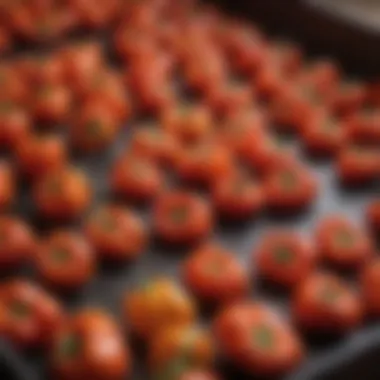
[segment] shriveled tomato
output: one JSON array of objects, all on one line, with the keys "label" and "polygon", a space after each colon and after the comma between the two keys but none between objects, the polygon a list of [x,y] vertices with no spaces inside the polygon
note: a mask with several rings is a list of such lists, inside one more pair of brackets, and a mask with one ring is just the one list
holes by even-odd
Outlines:
[{"label": "shriveled tomato", "polygon": [[184,105],[176,107],[168,108],[161,116],[161,123],[164,129],[165,130],[177,137],[182,141],[186,143],[191,143],[200,141],[206,139],[212,132],[214,125],[213,119],[209,109],[207,107],[199,105]]},{"label": "shriveled tomato", "polygon": [[180,144],[176,138],[171,134],[153,125],[143,125],[138,128],[131,138],[131,152],[136,155],[146,157],[160,164],[167,165],[174,165],[177,161],[180,149]]},{"label": "shriveled tomato", "polygon": [[317,252],[312,243],[306,238],[292,231],[279,230],[267,233],[263,238],[259,245],[254,251],[252,257],[257,267],[260,276],[277,284],[288,288],[292,288],[302,281],[315,267],[317,260]]},{"label": "shriveled tomato", "polygon": [[184,326],[191,325],[194,321],[196,314],[196,309],[193,301],[183,290],[180,286],[168,278],[162,277],[150,280],[134,290],[127,292],[124,298],[123,305],[124,315],[127,325],[131,327],[132,331],[145,340],[150,341],[161,332],[176,326]]},{"label": "shriveled tomato", "polygon": [[0,146],[8,148],[13,149],[27,136],[31,129],[31,121],[29,115],[21,107],[9,102],[5,101],[0,103]]},{"label": "shriveled tomato", "polygon": [[98,208],[90,215],[85,226],[85,232],[89,241],[101,257],[108,259],[121,260],[132,260],[142,253],[147,243],[147,233],[142,221],[133,211],[114,205],[107,205]]},{"label": "shriveled tomato", "polygon": [[33,194],[37,209],[45,217],[51,219],[70,219],[80,217],[90,204],[92,197],[92,191],[88,180],[85,174],[80,170],[73,167],[67,167],[50,173],[40,180],[35,183],[33,190]]},{"label": "shriveled tomato", "polygon": [[216,114],[222,116],[228,115],[232,113],[234,114],[241,110],[241,109],[245,109],[252,105],[254,101],[254,93],[252,89],[245,84],[234,82],[230,83],[221,83],[218,87],[214,87],[206,94],[205,101]]},{"label": "shriveled tomato", "polygon": [[319,272],[312,274],[299,285],[294,294],[292,307],[295,320],[302,327],[308,330],[316,332],[323,332],[335,334],[342,334],[354,329],[361,323],[363,312],[363,306],[359,295],[354,291],[350,287],[344,280],[330,273]]},{"label": "shriveled tomato", "polygon": [[312,117],[308,120],[303,129],[301,134],[302,140],[306,148],[311,154],[327,156],[336,155],[343,147],[347,140],[347,132],[344,125],[342,123],[335,119],[323,110],[314,113]]},{"label": "shriveled tomato", "polygon": [[180,178],[189,182],[207,185],[212,185],[214,181],[230,175],[234,168],[234,163],[233,158],[229,150],[221,145],[214,142],[207,141],[191,145],[182,149],[178,156],[176,167],[177,172]]},{"label": "shriveled tomato", "polygon": [[209,332],[196,326],[174,326],[166,329],[158,333],[151,341],[148,351],[148,355],[151,374],[155,377],[163,377],[171,379],[179,378],[186,370],[204,368],[208,368],[212,366],[215,354],[213,341]]},{"label": "shriveled tomato", "polygon": [[95,152],[103,149],[109,146],[116,138],[119,127],[117,118],[111,108],[104,103],[99,101],[95,102],[88,100],[83,106],[77,115],[75,115],[75,119],[70,130],[70,135],[71,141],[76,148],[85,152]]},{"label": "shriveled tomato", "polygon": [[336,169],[339,178],[344,184],[356,186],[369,183],[374,181],[380,176],[380,152],[375,148],[368,146],[350,144],[345,146],[340,152],[338,156]]},{"label": "shriveled tomato", "polygon": [[197,250],[183,263],[182,272],[185,282],[191,291],[198,297],[205,301],[220,305],[228,304],[242,298],[247,294],[249,286],[249,280],[247,271],[238,261],[231,252],[215,244],[207,244]]},{"label": "shriveled tomato", "polygon": [[325,218],[320,222],[316,232],[316,240],[318,249],[321,256],[329,262],[341,268],[357,268],[364,264],[371,257],[374,252],[373,243],[368,235],[356,225],[343,216],[338,215],[334,215]]},{"label": "shriveled tomato", "polygon": [[59,304],[53,298],[37,285],[22,279],[14,279],[5,282],[0,285],[0,330],[1,334],[12,342],[17,346],[24,348],[40,348],[48,346],[51,342],[53,334],[63,321],[63,312]]},{"label": "shriveled tomato", "polygon": [[48,123],[60,123],[66,120],[70,116],[71,108],[71,95],[69,91],[65,86],[59,85],[43,85],[36,90],[36,94],[33,98],[32,112],[34,117],[38,120]]},{"label": "shriveled tomato", "polygon": [[380,295],[377,290],[380,285],[380,259],[377,257],[367,263],[364,267],[360,275],[361,294],[363,298],[365,310],[369,315],[374,316],[380,316]]},{"label": "shriveled tomato", "polygon": [[227,308],[218,315],[214,323],[214,329],[217,343],[224,357],[248,372],[253,375],[267,375],[272,376],[283,375],[296,367],[304,357],[303,346],[299,338],[293,330],[279,315],[279,314],[264,304],[247,302]]},{"label": "shriveled tomato", "polygon": [[6,28],[0,28],[0,54],[1,54],[9,50],[12,44],[11,37]]},{"label": "shriveled tomato", "polygon": [[66,147],[61,137],[57,135],[47,134],[30,134],[19,143],[15,152],[16,160],[22,172],[26,174],[26,176],[32,179],[37,179],[62,168],[66,164],[67,158],[67,152]]},{"label": "shriveled tomato", "polygon": [[346,122],[345,127],[347,128],[349,137],[355,142],[360,143],[366,143],[375,145],[375,146],[380,144],[380,110],[374,109],[366,109],[350,116]]},{"label": "shriveled tomato", "polygon": [[132,200],[143,201],[153,200],[161,191],[163,184],[162,174],[156,164],[147,158],[132,155],[126,156],[121,158],[115,162],[111,175],[111,184],[114,192]]},{"label": "shriveled tomato", "polygon": [[28,261],[33,255],[35,248],[35,237],[30,227],[25,222],[18,218],[6,216],[0,216],[0,269],[7,269],[10,267],[18,266]]},{"label": "shriveled tomato", "polygon": [[65,322],[60,329],[55,332],[54,337],[52,350],[50,355],[52,372],[54,377],[65,380],[69,380],[91,378],[102,380],[117,380],[130,375],[132,365],[132,361],[129,348],[123,341],[122,333],[119,329],[114,319],[104,311],[99,309],[85,309],[74,315]]},{"label": "shriveled tomato", "polygon": [[206,201],[196,195],[186,192],[174,191],[162,195],[156,202],[154,209],[153,223],[155,232],[158,237],[170,243],[192,243],[201,240],[210,234],[213,223],[213,216],[209,206]]},{"label": "shriveled tomato", "polygon": [[40,243],[36,251],[35,264],[40,277],[49,284],[64,290],[71,290],[82,286],[90,280],[94,273],[95,267],[95,256],[92,248],[87,241],[81,234],[67,230],[57,230],[52,233]]},{"label": "shriveled tomato", "polygon": [[261,183],[245,174],[237,172],[216,180],[212,188],[212,196],[216,209],[223,217],[227,217],[233,219],[239,219],[254,216],[261,212],[265,205],[265,195],[263,191]]},{"label": "shriveled tomato", "polygon": [[367,215],[371,228],[373,228],[375,232],[380,233],[380,200],[376,199],[378,200],[373,201],[368,207],[367,211]]},{"label": "shriveled tomato", "polygon": [[307,168],[293,160],[285,160],[266,177],[264,181],[264,191],[266,195],[266,202],[269,207],[276,211],[296,212],[301,210],[310,205],[314,200],[317,194],[317,183],[312,173]]},{"label": "shriveled tomato", "polygon": [[0,211],[8,207],[14,201],[16,189],[15,177],[11,165],[6,161],[0,161]]}]

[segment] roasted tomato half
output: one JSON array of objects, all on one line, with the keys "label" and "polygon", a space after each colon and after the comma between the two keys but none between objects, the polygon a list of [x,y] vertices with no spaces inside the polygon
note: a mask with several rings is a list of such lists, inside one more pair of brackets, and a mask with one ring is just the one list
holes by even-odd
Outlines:
[{"label": "roasted tomato half", "polygon": [[38,273],[44,281],[53,286],[65,290],[71,290],[80,287],[89,281],[93,275],[95,270],[95,256],[92,248],[87,241],[81,234],[70,231],[60,230],[55,231],[41,242],[36,250],[35,263]]},{"label": "roasted tomato half", "polygon": [[380,295],[378,291],[380,284],[380,259],[376,257],[365,265],[360,275],[361,293],[363,299],[366,312],[370,315],[376,317],[380,315]]},{"label": "roasted tomato half", "polygon": [[195,242],[201,240],[210,234],[213,224],[213,216],[209,206],[206,201],[196,195],[189,193],[176,191],[164,194],[157,200],[154,209],[154,230],[158,237],[169,243],[182,244],[186,244]]},{"label": "roasted tomato half", "polygon": [[15,176],[13,172],[12,167],[8,162],[0,160],[0,210],[4,209],[11,205],[14,200],[15,196],[16,189]]},{"label": "roasted tomato half", "polygon": [[101,256],[107,259],[122,260],[130,260],[136,258],[145,248],[147,241],[147,233],[141,219],[133,212],[124,208],[116,206],[103,206],[94,211],[89,217],[85,227],[86,234],[91,244],[98,252]]},{"label": "roasted tomato half", "polygon": [[270,232],[265,235],[258,247],[254,250],[252,258],[257,267],[259,275],[268,280],[286,288],[292,288],[302,281],[315,267],[317,260],[317,253],[311,242],[307,238],[292,231],[284,231],[279,230]]},{"label": "roasted tomato half", "polygon": [[218,380],[219,378],[214,373],[206,371],[198,370],[191,370],[189,371],[185,371],[179,379],[182,380]]},{"label": "roasted tomato half", "polygon": [[374,252],[374,246],[369,236],[357,226],[343,216],[336,215],[328,217],[322,220],[317,228],[316,234],[316,238],[318,249],[322,258],[339,267],[349,269],[355,269],[361,266],[371,257]]},{"label": "roasted tomato half", "polygon": [[8,269],[11,267],[20,265],[29,260],[33,255],[35,248],[35,238],[33,233],[29,226],[21,220],[15,217],[1,216],[0,219],[0,270]]},{"label": "roasted tomato half", "polygon": [[161,277],[152,279],[133,290],[126,293],[123,303],[124,316],[127,324],[135,334],[144,339],[150,341],[161,332],[173,327],[191,325],[194,321],[196,314],[196,309],[193,300],[185,293],[181,287],[170,279]]},{"label": "roasted tomato half", "polygon": [[250,176],[244,173],[237,172],[216,180],[212,188],[212,199],[219,214],[223,217],[234,219],[240,219],[252,216],[255,216],[262,211],[265,206],[265,195],[263,191],[261,183],[258,180],[250,178]]},{"label": "roasted tomato half", "polygon": [[185,282],[193,294],[205,301],[220,305],[228,304],[242,298],[248,293],[249,283],[248,273],[231,252],[213,244],[208,244],[203,247],[195,251],[183,264],[182,272]]},{"label": "roasted tomato half", "polygon": [[81,311],[67,320],[54,334],[53,345],[51,352],[51,367],[54,377],[64,380],[71,380],[91,378],[102,380],[118,380],[130,375],[132,364],[129,348],[125,344],[122,334],[113,318],[101,310],[86,309]]},{"label": "roasted tomato half", "polygon": [[380,176],[380,152],[375,148],[369,146],[357,145],[346,145],[340,152],[338,156],[336,169],[339,178],[344,185],[355,186],[365,185],[374,181]]},{"label": "roasted tomato half", "polygon": [[19,143],[15,151],[16,160],[22,172],[30,179],[39,179],[50,173],[60,170],[67,163],[67,151],[64,142],[60,136],[49,134],[30,134]]},{"label": "roasted tomato half", "polygon": [[292,160],[284,161],[267,176],[264,181],[264,191],[266,195],[267,206],[276,211],[295,212],[299,211],[309,206],[314,200],[317,194],[317,183],[312,173],[305,167],[303,165]]},{"label": "roasted tomato half", "polygon": [[284,321],[280,317],[276,312],[266,305],[258,303],[243,303],[227,308],[218,315],[214,323],[214,329],[217,343],[224,357],[249,373],[253,375],[267,375],[272,376],[283,375],[296,367],[300,362],[304,356],[302,343],[291,327]]},{"label": "roasted tomato half", "polygon": [[148,358],[151,372],[154,378],[159,378],[163,376],[169,379],[178,379],[185,371],[195,369],[208,369],[212,366],[215,354],[214,345],[210,332],[195,326],[172,326],[158,333],[151,341],[148,350]]},{"label": "roasted tomato half", "polygon": [[14,279],[0,284],[0,331],[2,335],[7,338],[17,346],[24,348],[34,348],[45,347],[51,344],[52,336],[62,322],[63,317],[63,313],[59,304],[49,295],[37,285],[21,279]]},{"label": "roasted tomato half", "polygon": [[67,167],[49,174],[34,184],[33,194],[37,209],[45,217],[51,219],[70,219],[80,217],[90,204],[92,197],[92,193],[88,179],[83,172],[73,167]]},{"label": "roasted tomato half", "polygon": [[342,334],[354,329],[361,323],[363,312],[363,307],[359,295],[354,292],[345,281],[334,275],[327,273],[314,273],[304,280],[295,291],[292,305],[294,317],[297,323],[305,329],[314,332],[321,332],[335,334]]}]

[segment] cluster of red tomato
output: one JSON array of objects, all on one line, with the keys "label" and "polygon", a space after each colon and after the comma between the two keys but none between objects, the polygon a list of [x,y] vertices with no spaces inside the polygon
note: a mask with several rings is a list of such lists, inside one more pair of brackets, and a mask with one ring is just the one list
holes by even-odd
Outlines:
[{"label": "cluster of red tomato", "polygon": [[[299,364],[304,356],[304,346],[294,328],[265,303],[246,301],[252,276],[233,254],[214,243],[202,243],[210,236],[217,216],[232,220],[256,217],[266,209],[289,213],[300,212],[312,204],[317,195],[317,182],[310,170],[275,137],[278,130],[297,134],[309,152],[336,158],[337,174],[346,185],[366,184],[380,179],[380,100],[377,90],[363,83],[345,83],[336,64],[328,60],[306,63],[297,46],[269,41],[256,28],[237,22],[192,1],[150,0],[137,2],[72,0],[65,2],[39,0],[1,2],[0,14],[7,19],[6,30],[29,39],[54,39],[70,26],[104,27],[116,18],[120,21],[114,35],[114,48],[121,61],[121,70],[109,67],[99,44],[89,42],[60,47],[48,55],[17,58],[0,64],[0,147],[9,151],[9,158],[0,162],[0,208],[3,212],[16,202],[19,178],[27,179],[38,215],[52,221],[72,221],[81,218],[91,206],[92,190],[88,177],[69,162],[69,149],[88,154],[108,148],[118,137],[123,124],[133,116],[150,113],[158,122],[135,126],[129,144],[110,170],[109,184],[112,192],[128,202],[153,202],[153,234],[170,244],[201,244],[182,264],[182,276],[187,288],[198,300],[218,308],[211,333],[198,325],[194,300],[177,284],[165,278],[154,279],[126,294],[123,303],[124,324],[147,345],[149,366],[154,379],[177,380],[213,380],[212,369],[217,350],[235,365],[252,374],[276,375],[286,373]],[[259,276],[290,291],[294,321],[303,330],[344,333],[358,326],[366,314],[380,316],[380,261],[374,257],[376,249],[371,234],[337,215],[320,221],[313,242],[293,231],[273,231],[267,234],[252,254]],[[49,347],[55,379],[121,379],[132,370],[132,358],[116,321],[104,311],[87,309],[68,317],[57,302],[36,284],[15,278],[0,285],[0,332],[20,347]],[[51,287],[75,291],[93,278],[98,260],[131,261],[143,253],[148,242],[148,230],[135,211],[118,204],[99,205],[86,217],[79,232],[61,228],[39,238],[22,219],[4,214],[0,218],[0,268],[6,272],[32,262],[40,278]],[[342,278],[317,268],[322,261],[344,270],[356,270],[361,273],[360,297]],[[380,200],[375,200],[368,210],[369,224],[377,236],[380,231]],[[186,190],[165,188],[168,171],[190,187]],[[196,185],[208,190],[210,201],[188,189]],[[183,100],[181,85],[196,101]]]}]

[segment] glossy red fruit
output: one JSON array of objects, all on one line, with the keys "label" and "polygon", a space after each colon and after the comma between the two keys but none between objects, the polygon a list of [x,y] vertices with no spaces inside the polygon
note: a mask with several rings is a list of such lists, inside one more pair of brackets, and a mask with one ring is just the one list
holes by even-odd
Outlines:
[{"label": "glossy red fruit", "polygon": [[361,266],[370,259],[374,252],[374,248],[373,243],[367,233],[352,222],[343,216],[334,215],[327,217],[320,222],[317,228],[316,235],[317,248],[322,258],[340,268],[352,269],[356,269]]},{"label": "glossy red fruit", "polygon": [[157,199],[154,209],[153,223],[155,232],[158,237],[169,243],[180,244],[184,244],[193,243],[203,239],[210,234],[213,224],[213,216],[208,204],[200,197],[190,193],[182,192],[168,192]]},{"label": "glossy red fruit", "polygon": [[343,334],[353,330],[359,326],[362,320],[363,314],[363,305],[360,297],[345,281],[333,274],[317,272],[311,275],[301,283],[294,293],[292,309],[295,320],[302,328],[318,333]]},{"label": "glossy red fruit", "polygon": [[3,337],[5,337],[18,347],[36,349],[49,347],[54,333],[59,327],[63,320],[63,312],[59,304],[53,298],[37,285],[21,279],[15,279],[4,282],[0,286],[0,331]]},{"label": "glossy red fruit", "polygon": [[96,250],[100,256],[106,259],[123,261],[136,259],[145,249],[147,242],[147,233],[144,225],[142,221],[133,211],[117,206],[103,206],[95,210],[89,217],[85,226],[85,232],[89,241]]},{"label": "glossy red fruit", "polygon": [[15,217],[1,216],[0,219],[0,269],[5,270],[10,268],[19,266],[29,261],[33,254],[35,249],[35,237],[30,227],[23,221]]},{"label": "glossy red fruit", "polygon": [[280,230],[269,232],[264,236],[259,245],[253,252],[252,258],[256,265],[260,276],[270,281],[286,288],[293,288],[298,284],[313,270],[316,265],[318,257],[317,252],[312,243],[307,238],[291,231]]},{"label": "glossy red fruit", "polygon": [[257,215],[262,211],[265,206],[265,195],[263,191],[262,184],[257,180],[251,178],[245,174],[236,172],[231,175],[220,178],[215,181],[212,190],[212,197],[216,210],[224,217],[232,219],[239,219]]},{"label": "glossy red fruit", "polygon": [[33,134],[29,135],[19,143],[15,152],[16,160],[22,172],[30,179],[39,179],[50,173],[60,170],[66,163],[67,159],[67,153],[65,144],[60,136],[47,134],[47,135]]},{"label": "glossy red fruit", "polygon": [[279,316],[278,312],[263,304],[246,302],[248,303],[238,304],[227,308],[218,315],[214,323],[214,330],[217,342],[222,354],[225,358],[252,375],[263,376],[278,376],[286,374],[296,367],[301,361],[304,356],[304,349],[300,339],[291,327]]},{"label": "glossy red fruit", "polygon": [[65,290],[74,290],[84,285],[90,280],[94,273],[96,265],[94,251],[87,241],[81,234],[70,231],[59,230],[54,232],[46,238],[39,244],[35,257],[35,264],[40,277],[50,285]]},{"label": "glossy red fruit", "polygon": [[249,284],[249,280],[247,271],[238,261],[231,252],[213,244],[206,244],[205,246],[198,249],[184,262],[182,269],[183,278],[188,287],[196,296],[205,301],[218,305],[225,305],[236,301],[244,297],[248,292]]},{"label": "glossy red fruit", "polygon": [[111,172],[111,185],[115,193],[116,193],[128,199],[142,202],[151,200],[157,196],[161,192],[163,184],[162,174],[156,164],[150,160],[144,157],[134,156],[128,156],[128,155],[117,160]]},{"label": "glossy red fruit", "polygon": [[92,198],[92,191],[87,176],[80,170],[73,167],[66,167],[45,176],[40,180],[35,183],[33,190],[33,195],[36,207],[43,217],[50,219],[74,219],[82,216],[85,211],[88,207]]},{"label": "glossy red fruit", "polygon": [[338,156],[336,167],[338,177],[344,184],[353,186],[367,184],[376,180],[380,175],[380,152],[376,149],[370,146],[356,145],[346,145],[340,152]]},{"label": "glossy red fruit", "polygon": [[317,183],[312,173],[304,166],[292,160],[285,161],[272,171],[272,172],[268,174],[264,181],[264,191],[266,195],[266,202],[268,207],[276,211],[297,212],[311,205],[315,198],[318,190]]}]

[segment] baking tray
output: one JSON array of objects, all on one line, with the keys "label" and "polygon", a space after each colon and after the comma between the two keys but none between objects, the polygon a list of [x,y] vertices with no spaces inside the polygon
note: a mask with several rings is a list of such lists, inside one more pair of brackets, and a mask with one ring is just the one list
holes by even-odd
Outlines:
[{"label": "baking tray", "polygon": [[[218,224],[214,232],[214,239],[234,251],[242,262],[250,262],[251,253],[259,240],[261,234],[270,227],[296,228],[303,233],[310,234],[319,218],[328,213],[339,212],[354,220],[363,219],[363,211],[371,198],[380,193],[379,182],[370,188],[353,191],[342,189],[337,182],[331,164],[321,161],[315,161],[305,156],[305,160],[319,180],[321,194],[314,206],[306,213],[298,217],[276,218],[269,215],[248,223],[236,225]],[[377,356],[380,352],[380,324],[374,324],[338,341],[309,341],[309,355],[305,363],[295,372],[289,375],[285,380],[355,380],[361,378],[368,380],[379,380],[380,370],[377,365]],[[97,276],[87,286],[72,297],[66,297],[62,300],[70,311],[87,306],[100,306],[106,308],[119,317],[122,294],[138,284],[144,279],[160,274],[176,277],[180,263],[183,259],[183,252],[167,252],[167,248],[153,241],[143,255],[133,264],[120,267],[101,267]],[[254,2],[246,9],[248,2],[241,0],[234,0],[234,11],[259,20],[270,33],[288,36],[304,45],[306,52],[312,55],[320,53],[331,54],[330,49],[320,42],[314,45],[310,43],[313,33],[298,34],[306,19],[306,14],[312,14],[314,20],[326,20],[329,16],[296,1],[265,0]],[[75,156],[74,162],[87,171],[96,192],[96,201],[101,202],[111,199],[107,186],[108,171],[115,158],[127,145],[134,123],[132,122],[124,131],[113,147],[104,153],[80,158]],[[0,371],[0,379],[41,380],[46,379],[46,363],[42,354],[37,352],[20,355],[12,350],[10,346],[0,341],[0,370],[8,369],[5,375]],[[286,312],[288,307],[286,297],[256,283],[252,287],[252,299],[265,299],[281,312]],[[341,65],[357,77],[371,77],[379,72],[371,69],[369,60],[361,60],[361,65],[356,65],[355,57],[348,58],[334,51]],[[26,192],[17,206],[16,211],[33,221],[34,217],[33,206]],[[247,380],[253,378],[244,376],[222,365],[224,380]],[[133,380],[147,380],[147,375],[143,371],[144,366],[137,358]],[[146,208],[138,208],[147,223],[150,218],[150,211]],[[290,139],[289,143],[303,156],[303,153],[295,140]],[[340,30],[343,24],[329,19],[328,24],[335,25]],[[286,19],[286,14],[290,14],[286,24],[275,20]],[[347,30],[356,26],[348,25]],[[302,22],[296,23],[295,19]]]}]

